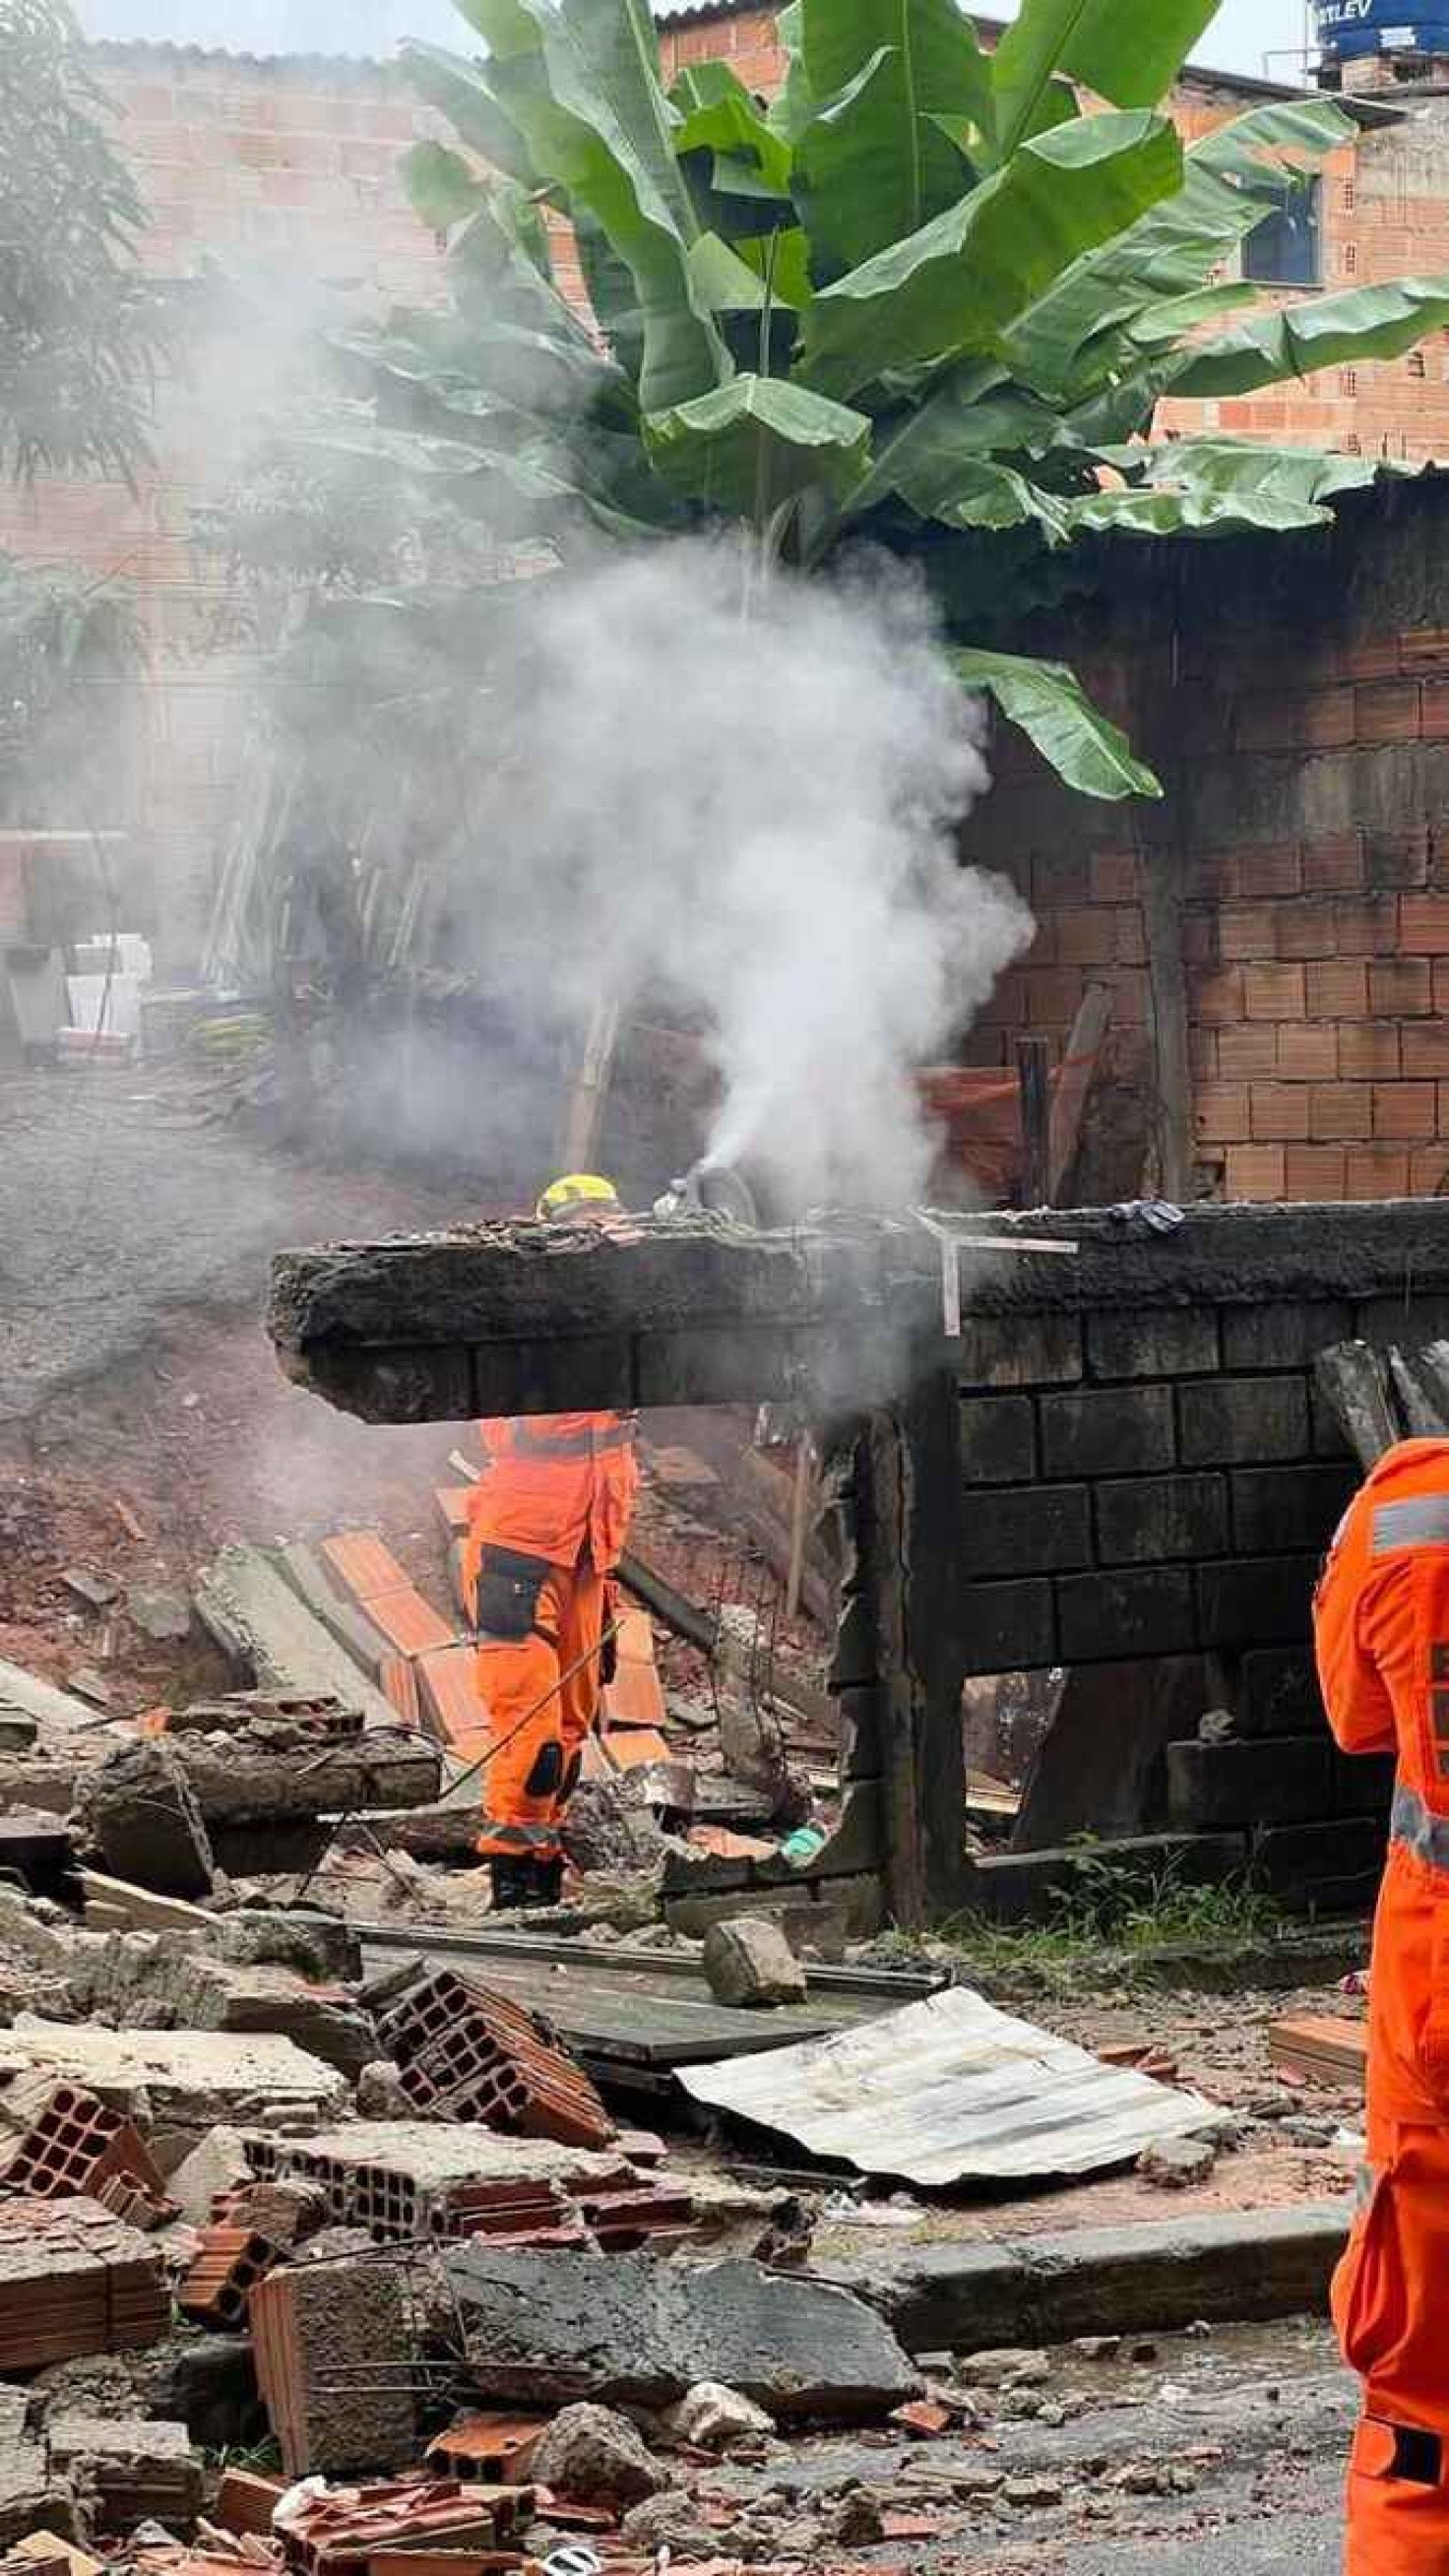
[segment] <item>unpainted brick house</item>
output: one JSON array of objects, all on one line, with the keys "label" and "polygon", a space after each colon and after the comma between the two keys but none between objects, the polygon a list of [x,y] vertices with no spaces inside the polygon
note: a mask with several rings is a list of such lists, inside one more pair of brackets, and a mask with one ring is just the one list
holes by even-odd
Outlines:
[{"label": "unpainted brick house", "polygon": [[[1092,606],[1031,640],[1078,665],[1159,762],[1170,790],[1162,809],[1096,809],[1062,795],[1013,738],[996,747],[997,790],[972,820],[970,854],[1009,871],[1031,896],[1042,927],[1030,959],[1007,981],[967,1046],[972,1062],[1008,1064],[1014,1035],[1029,1028],[1062,1047],[1086,983],[1105,978],[1115,989],[1109,1084],[1099,1094],[1082,1184],[1102,1191],[1138,1185],[1151,1098],[1162,1175],[1243,1199],[1436,1192],[1449,1165],[1449,853],[1441,855],[1449,662],[1438,596],[1445,506],[1433,487],[1350,506],[1341,533],[1276,547],[1193,550],[1190,579],[1152,548],[1128,544],[1102,563]],[[287,51],[262,58],[131,40],[96,44],[93,55],[154,218],[145,256],[164,277],[199,282],[210,266],[337,284],[372,310],[439,292],[439,253],[406,208],[395,180],[396,155],[431,126],[394,67]],[[127,580],[139,604],[151,651],[123,769],[94,820],[129,833],[123,876],[129,914],[158,936],[167,968],[194,967],[248,759],[249,656],[215,569],[192,547],[192,509],[227,479],[226,428],[252,409],[224,331],[202,332],[190,385],[162,388],[157,466],[139,488],[52,480],[0,496],[0,546]],[[1271,224],[1248,251],[1249,270],[1287,295],[1449,266],[1449,98],[1352,99],[1358,137],[1331,161],[1309,204]],[[1253,402],[1174,406],[1171,425],[1318,442],[1424,460],[1449,445],[1449,335],[1402,361],[1319,377]],[[743,4],[680,10],[660,0],[668,63],[724,55],[762,93],[781,71],[772,11]],[[1279,93],[1265,83],[1191,72],[1174,104],[1189,134]],[[368,27],[447,35],[441,0],[371,0]],[[0,844],[0,937],[23,927],[23,851]],[[26,821],[75,824],[59,780],[53,810]],[[90,0],[92,27],[116,0]]]}]

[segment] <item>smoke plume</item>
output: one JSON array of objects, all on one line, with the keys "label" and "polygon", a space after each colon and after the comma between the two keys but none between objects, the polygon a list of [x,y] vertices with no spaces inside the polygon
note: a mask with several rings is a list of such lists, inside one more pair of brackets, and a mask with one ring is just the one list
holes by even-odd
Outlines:
[{"label": "smoke plume", "polygon": [[911,1075],[963,1032],[1033,933],[1029,912],[1007,881],[961,865],[956,833],[988,783],[980,710],[955,680],[922,590],[893,564],[871,560],[836,582],[752,576],[736,546],[700,540],[663,546],[537,582],[497,715],[503,752],[478,851],[480,909],[544,1000],[583,1012],[591,999],[662,984],[706,1008],[722,1094],[709,1156],[757,1171],[778,1208],[903,1206],[924,1186],[934,1150]]}]

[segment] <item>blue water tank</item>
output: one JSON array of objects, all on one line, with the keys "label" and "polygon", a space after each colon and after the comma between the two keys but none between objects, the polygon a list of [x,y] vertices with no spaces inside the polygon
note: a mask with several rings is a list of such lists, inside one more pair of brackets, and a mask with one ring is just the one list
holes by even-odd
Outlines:
[{"label": "blue water tank", "polygon": [[1449,56],[1449,0],[1315,0],[1314,10],[1319,44],[1327,61],[1339,61],[1381,53],[1420,53]]}]

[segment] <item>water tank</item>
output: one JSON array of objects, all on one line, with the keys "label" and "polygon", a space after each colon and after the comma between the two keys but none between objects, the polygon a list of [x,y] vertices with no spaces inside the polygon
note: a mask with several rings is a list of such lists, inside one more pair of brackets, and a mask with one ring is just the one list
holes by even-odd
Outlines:
[{"label": "water tank", "polygon": [[1449,55],[1449,0],[1315,0],[1314,11],[1318,40],[1326,62],[1340,62],[1381,54]]}]

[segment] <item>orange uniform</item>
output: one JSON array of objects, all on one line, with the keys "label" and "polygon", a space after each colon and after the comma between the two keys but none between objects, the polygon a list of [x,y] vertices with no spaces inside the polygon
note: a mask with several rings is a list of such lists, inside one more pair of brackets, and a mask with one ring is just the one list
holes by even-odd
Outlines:
[{"label": "orange uniform", "polygon": [[472,1496],[463,1560],[465,1597],[475,1605],[482,1740],[457,1746],[471,1759],[489,1742],[500,1748],[482,1774],[485,1824],[478,1849],[496,1861],[555,1867],[560,1857],[562,1820],[598,1710],[608,1581],[624,1551],[638,1485],[634,1418],[615,1413],[569,1414],[482,1423],[485,1471]]},{"label": "orange uniform", "polygon": [[1449,1440],[1414,1440],[1393,1448],[1376,1466],[1339,1528],[1316,1603],[1317,1653],[1324,1700],[1337,1741],[1348,1753],[1398,1754],[1393,1839],[1376,1925],[1370,1999],[1368,2165],[1350,2244],[1334,2284],[1334,2312],[1346,2359],[1366,2384],[1366,2414],[1356,2437],[1350,2481],[1347,2576],[1449,2576]]}]

